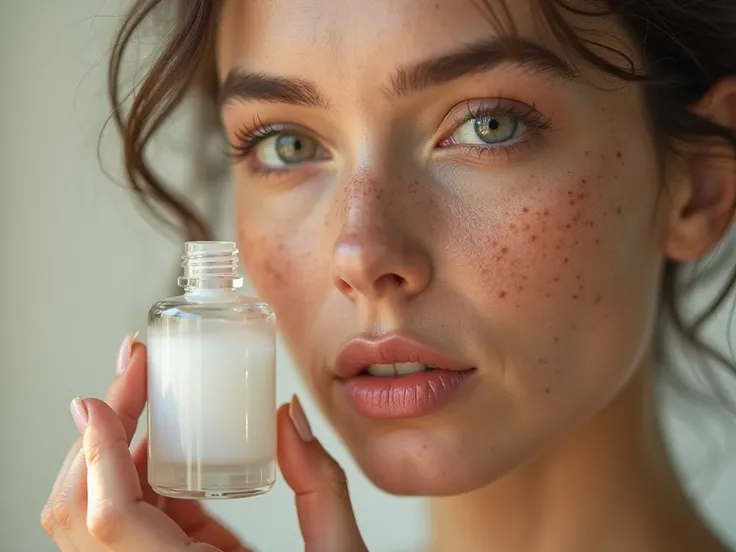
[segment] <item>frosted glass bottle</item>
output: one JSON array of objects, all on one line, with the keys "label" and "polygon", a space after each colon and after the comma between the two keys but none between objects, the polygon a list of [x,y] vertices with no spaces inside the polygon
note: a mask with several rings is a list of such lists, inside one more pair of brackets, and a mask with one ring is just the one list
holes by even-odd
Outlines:
[{"label": "frosted glass bottle", "polygon": [[238,250],[233,242],[186,242],[182,266],[183,274],[177,281],[184,290],[183,295],[157,302],[150,308],[148,331],[148,481],[158,494],[178,498],[207,499],[248,497],[266,493],[274,486],[276,474],[275,317],[267,304],[238,293],[243,281],[238,271]]}]

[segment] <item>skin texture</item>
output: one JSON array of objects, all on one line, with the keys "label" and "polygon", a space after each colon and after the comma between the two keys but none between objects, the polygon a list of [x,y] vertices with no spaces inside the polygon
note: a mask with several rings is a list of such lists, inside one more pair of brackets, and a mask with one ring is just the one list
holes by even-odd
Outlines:
[{"label": "skin texture", "polygon": [[[532,17],[531,2],[510,2],[513,19],[521,37],[545,46],[576,68],[577,79],[512,63],[400,96],[388,92],[397,70],[497,35],[498,31],[470,1],[265,1],[224,3],[216,47],[220,80],[237,70],[313,82],[321,107],[239,98],[222,106],[224,129],[235,150],[243,149],[243,136],[288,125],[315,154],[288,166],[278,159],[274,140],[263,140],[234,164],[238,240],[255,289],[274,307],[282,331],[312,393],[372,482],[391,494],[434,496],[436,550],[452,547],[486,550],[492,540],[502,549],[528,550],[629,549],[653,550],[695,546],[719,551],[682,495],[659,437],[652,405],[651,350],[661,265],[667,256],[684,262],[698,258],[722,237],[733,202],[733,166],[673,157],[660,166],[638,86],[613,81],[565,54]],[[351,410],[332,370],[343,343],[361,333],[404,331],[478,370],[461,397],[434,414],[415,420],[372,421]],[[481,105],[514,106],[534,115],[521,139],[479,149],[478,137],[461,117]],[[732,124],[733,83],[726,83],[701,107]],[[627,39],[612,20],[578,22],[615,40]],[[544,524],[528,506],[535,502],[546,515]],[[610,499],[606,508],[594,507],[604,495]]]},{"label": "skin texture", "polygon": [[[233,149],[238,241],[252,281],[272,307],[308,387],[369,478],[388,493],[431,497],[430,550],[545,552],[725,552],[684,495],[660,435],[653,398],[654,366],[651,348],[662,260],[694,261],[714,247],[732,224],[736,194],[736,166],[732,151],[712,141],[676,145],[678,155],[655,150],[640,88],[611,80],[572,58],[537,25],[531,1],[508,2],[519,37],[538,46],[520,57],[442,83],[408,67],[500,34],[474,3],[455,0],[251,0],[225,0],[217,22],[216,61],[224,92],[243,89],[244,71],[300,81],[285,88],[292,102],[229,96],[221,102],[222,122]],[[159,499],[145,481],[145,444],[127,448],[146,400],[145,347],[126,338],[107,400],[74,400],[71,412],[82,436],[71,449],[42,512],[42,525],[62,552],[132,551],[248,552],[248,548],[195,502]],[[452,401],[429,415],[411,420],[371,420],[353,411],[335,374],[335,361],[345,342],[361,334],[381,335],[390,331],[409,334],[475,370]],[[311,552],[366,551],[351,506],[343,471],[317,441],[296,398],[278,410],[278,460],[283,477],[293,491],[305,549]],[[736,127],[736,79],[720,80],[693,109],[725,126]],[[628,40],[615,21],[596,19],[595,38],[618,48]],[[456,58],[442,67],[454,71],[464,65]],[[593,22],[574,21],[580,30]]]}]

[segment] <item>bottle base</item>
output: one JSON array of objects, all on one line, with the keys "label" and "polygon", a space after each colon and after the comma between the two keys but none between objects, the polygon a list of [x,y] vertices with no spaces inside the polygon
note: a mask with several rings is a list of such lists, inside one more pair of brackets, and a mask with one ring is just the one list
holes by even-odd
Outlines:
[{"label": "bottle base", "polygon": [[153,487],[154,492],[161,496],[178,499],[205,500],[220,500],[249,498],[259,496],[267,493],[274,487],[274,483],[258,487],[250,487],[246,489],[210,490],[200,490],[184,489],[164,487]]},{"label": "bottle base", "polygon": [[149,465],[149,484],[158,495],[179,499],[208,500],[221,500],[253,497],[265,494],[274,487],[276,476],[275,462],[271,461],[239,465],[202,465],[192,466],[185,463],[156,461]]}]

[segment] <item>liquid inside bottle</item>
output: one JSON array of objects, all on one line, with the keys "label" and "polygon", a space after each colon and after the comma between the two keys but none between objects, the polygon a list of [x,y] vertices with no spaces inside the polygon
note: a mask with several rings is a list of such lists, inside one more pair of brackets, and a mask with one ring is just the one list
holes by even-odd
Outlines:
[{"label": "liquid inside bottle", "polygon": [[248,497],[266,493],[274,486],[276,474],[276,391],[275,356],[276,340],[275,317],[267,304],[238,293],[243,281],[238,272],[238,252],[233,242],[187,242],[182,265],[184,272],[178,283],[185,289],[183,295],[158,302],[150,309],[148,335],[148,425],[149,430],[148,473],[149,483],[158,494],[178,498],[207,499]]}]

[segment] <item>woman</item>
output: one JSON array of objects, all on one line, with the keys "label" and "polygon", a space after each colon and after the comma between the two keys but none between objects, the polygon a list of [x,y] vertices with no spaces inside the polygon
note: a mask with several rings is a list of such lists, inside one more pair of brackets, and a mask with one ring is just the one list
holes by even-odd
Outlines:
[{"label": "woman", "polygon": [[[207,225],[154,175],[143,155],[145,143],[181,100],[198,90],[218,116],[231,148],[239,246],[255,289],[274,307],[283,333],[312,393],[368,477],[387,493],[432,497],[431,551],[710,552],[727,550],[699,517],[680,486],[657,427],[654,378],[669,377],[657,339],[667,322],[687,344],[732,372],[733,365],[697,340],[695,329],[721,307],[734,279],[732,259],[725,294],[693,326],[682,316],[680,267],[703,258],[727,239],[736,207],[736,60],[721,54],[736,51],[736,6],[717,0],[639,0],[599,2],[411,0],[291,0],[287,2],[189,0],[128,110],[121,109],[120,64],[133,33],[161,1],[140,0],[126,19],[113,51],[111,93],[124,139],[127,176],[147,207],[194,239],[208,238]],[[41,519],[61,551],[241,551],[245,546],[195,503],[168,501],[161,507],[145,482],[145,450],[126,447],[145,402],[145,347],[127,338],[107,400],[76,400],[71,408],[83,438],[71,449]],[[352,513],[343,473],[315,439],[297,399],[279,409],[279,464],[294,493],[306,550],[343,552],[365,550]]]}]

